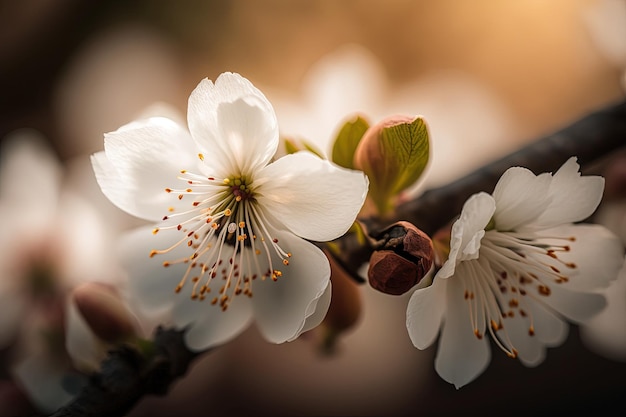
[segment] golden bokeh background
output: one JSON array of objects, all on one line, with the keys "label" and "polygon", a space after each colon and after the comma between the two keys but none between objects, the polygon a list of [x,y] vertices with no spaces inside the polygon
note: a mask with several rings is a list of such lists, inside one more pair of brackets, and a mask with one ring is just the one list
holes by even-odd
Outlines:
[{"label": "golden bokeh background", "polygon": [[[434,149],[429,184],[440,184],[561,127],[594,110],[624,99],[624,72],[626,68],[626,6],[622,0],[555,0],[551,1],[447,0],[334,0],[135,1],[28,0],[17,2],[0,2],[0,139],[25,126],[42,132],[63,161],[82,158],[102,148],[102,135],[133,119],[157,102],[169,104],[184,117],[188,95],[202,77],[214,79],[223,71],[240,72],[262,90],[276,107],[280,125],[325,147],[338,122],[354,112],[366,113],[373,120],[398,111],[424,115],[430,123]],[[494,349],[492,364],[480,378],[458,391],[438,378],[433,369],[434,348],[421,352],[412,347],[403,323],[408,296],[391,297],[363,287],[365,311],[358,325],[343,338],[336,357],[321,358],[306,338],[281,346],[267,345],[253,328],[229,345],[202,358],[166,398],[145,398],[131,414],[135,417],[176,415],[389,415],[526,414],[541,415],[576,409],[594,411],[599,404],[623,405],[625,364],[605,360],[585,349],[574,326],[566,345],[548,351],[546,362],[530,370]]]}]

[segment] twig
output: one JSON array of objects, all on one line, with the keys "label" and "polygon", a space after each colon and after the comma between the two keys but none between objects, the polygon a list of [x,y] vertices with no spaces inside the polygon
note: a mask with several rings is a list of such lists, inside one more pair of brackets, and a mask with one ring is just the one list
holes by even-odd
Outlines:
[{"label": "twig", "polygon": [[103,362],[100,372],[91,377],[89,383],[71,403],[55,412],[51,417],[114,417],[123,416],[133,408],[139,399],[148,394],[165,395],[173,382],[186,373],[189,366],[198,354],[187,349],[183,340],[184,331],[159,328],[155,332],[152,349],[140,352],[136,347],[124,346],[110,352],[108,357]]},{"label": "twig", "polygon": [[396,210],[394,220],[405,220],[414,224],[426,233],[431,235],[459,214],[464,203],[471,195],[481,191],[492,192],[500,176],[511,166],[523,166],[536,173],[555,171],[571,156],[577,156],[579,162],[583,167],[609,154],[613,151],[626,145],[626,100],[614,105],[601,109],[558,131],[538,140],[455,181],[444,186],[425,191],[420,197],[400,205]]}]

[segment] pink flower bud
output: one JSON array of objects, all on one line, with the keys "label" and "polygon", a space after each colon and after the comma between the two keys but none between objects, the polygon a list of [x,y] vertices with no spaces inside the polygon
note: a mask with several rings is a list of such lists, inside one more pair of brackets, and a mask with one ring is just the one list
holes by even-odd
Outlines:
[{"label": "pink flower bud", "polygon": [[135,335],[135,323],[134,318],[126,306],[115,288],[105,284],[93,282],[89,282],[79,286],[73,291],[72,296],[78,310],[94,334],[104,341],[113,343]]}]

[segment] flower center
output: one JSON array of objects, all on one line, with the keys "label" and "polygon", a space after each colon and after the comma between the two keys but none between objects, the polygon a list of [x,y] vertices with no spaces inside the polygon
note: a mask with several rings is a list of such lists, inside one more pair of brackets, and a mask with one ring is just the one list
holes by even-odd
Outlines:
[{"label": "flower center", "polygon": [[577,265],[559,258],[559,254],[571,251],[569,243],[575,241],[575,237],[542,237],[541,241],[530,236],[513,232],[499,232],[494,230],[487,232],[481,243],[481,253],[478,260],[464,262],[467,269],[464,297],[468,305],[474,333],[478,339],[483,338],[482,323],[485,323],[495,342],[510,357],[515,358],[518,354],[505,329],[506,320],[520,319],[525,321],[529,336],[534,336],[535,332],[533,317],[529,303],[544,303],[542,299],[551,295],[551,286],[568,282],[572,274],[576,273]]},{"label": "flower center", "polygon": [[289,265],[289,258],[293,255],[280,246],[277,238],[271,234],[268,221],[255,197],[255,189],[251,176],[242,174],[232,175],[220,180],[213,177],[208,177],[182,170],[179,178],[187,183],[188,189],[166,189],[166,193],[174,193],[179,200],[193,196],[188,209],[178,212],[170,207],[170,214],[163,217],[163,224],[152,231],[154,235],[165,229],[182,234],[181,238],[169,248],[150,251],[150,257],[168,253],[177,248],[187,245],[190,255],[162,262],[164,267],[176,264],[187,264],[187,269],[175,290],[178,294],[189,280],[193,283],[191,293],[191,300],[203,300],[218,286],[217,295],[211,298],[211,304],[220,305],[224,312],[235,295],[243,294],[252,297],[253,280],[270,278],[276,282],[283,272],[274,265],[279,262],[285,266]]}]

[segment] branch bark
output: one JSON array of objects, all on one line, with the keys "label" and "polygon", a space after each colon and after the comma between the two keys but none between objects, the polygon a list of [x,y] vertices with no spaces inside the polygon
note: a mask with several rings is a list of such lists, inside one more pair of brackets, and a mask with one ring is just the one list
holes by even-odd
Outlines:
[{"label": "branch bark", "polygon": [[162,396],[166,394],[174,381],[186,373],[191,363],[199,354],[188,350],[184,343],[182,330],[166,329],[159,327],[154,334],[153,348],[147,352],[140,352],[136,347],[124,346],[110,352],[108,357],[102,363],[101,371],[91,377],[89,383],[81,392],[74,401],[51,415],[51,417],[120,417],[126,415],[144,395],[151,394]]},{"label": "branch bark", "polygon": [[393,220],[405,220],[411,222],[427,234],[431,235],[460,213],[463,204],[472,195],[481,191],[491,192],[504,171],[513,166],[525,167],[536,173],[555,171],[571,156],[577,156],[582,168],[626,145],[626,100],[594,112],[566,127],[529,144],[523,148],[491,163],[447,185],[425,191],[420,197],[400,205],[397,209]]}]

